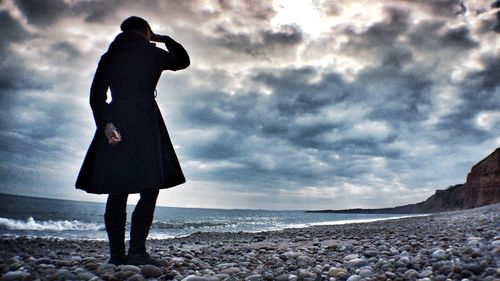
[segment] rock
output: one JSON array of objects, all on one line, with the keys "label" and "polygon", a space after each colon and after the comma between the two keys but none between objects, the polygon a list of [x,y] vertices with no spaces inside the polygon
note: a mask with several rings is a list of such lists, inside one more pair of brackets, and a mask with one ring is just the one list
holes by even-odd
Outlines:
[{"label": "rock", "polygon": [[58,280],[72,280],[76,279],[76,275],[70,272],[69,270],[65,269],[61,269],[56,272],[55,277]]},{"label": "rock", "polygon": [[76,277],[81,280],[89,280],[96,276],[90,272],[80,272],[78,273],[77,273]]},{"label": "rock", "polygon": [[140,274],[135,274],[133,275],[128,278],[127,277],[127,281],[145,281],[145,278]]},{"label": "rock", "polygon": [[228,274],[230,275],[238,273],[242,270],[241,269],[237,267],[232,267],[224,269],[220,272],[223,273]]},{"label": "rock", "polygon": [[[209,281],[208,278],[200,276],[192,275],[190,275],[182,279],[182,281]],[[223,279],[218,279],[221,280]]]},{"label": "rock", "polygon": [[223,280],[230,277],[230,275],[225,273],[220,273],[213,275],[220,280]]},{"label": "rock", "polygon": [[472,263],[470,264],[466,264],[462,267],[466,270],[468,270],[470,271],[476,275],[480,275],[482,273],[483,269],[479,264]]},{"label": "rock", "polygon": [[429,277],[432,273],[432,271],[430,270],[425,270],[421,272],[418,275],[419,278],[424,278]]},{"label": "rock", "polygon": [[357,258],[355,258],[348,261],[348,266],[351,267],[360,267],[367,266],[368,264],[365,260]]},{"label": "rock", "polygon": [[276,281],[288,281],[289,276],[290,275],[285,273],[283,274],[282,274],[276,277]]},{"label": "rock", "polygon": [[330,277],[334,277],[338,279],[340,279],[344,278],[348,275],[348,271],[345,269],[337,268],[334,267],[330,268],[327,274]]},{"label": "rock", "polygon": [[379,252],[375,250],[368,250],[364,252],[364,255],[368,257],[374,257],[378,256]]},{"label": "rock", "polygon": [[311,260],[312,259],[307,256],[303,255],[300,255],[302,256],[298,256],[296,259],[298,263],[299,262],[303,263],[307,265]]},{"label": "rock", "polygon": [[355,259],[361,257],[357,254],[351,254],[347,255],[343,258],[345,262],[346,261],[349,261],[353,259]]},{"label": "rock", "polygon": [[107,263],[104,263],[100,265],[97,270],[100,272],[110,271],[114,271],[116,267],[116,265]]},{"label": "rock", "polygon": [[354,275],[350,276],[347,280],[348,281],[360,281],[361,279],[362,278],[358,275]]},{"label": "rock", "polygon": [[453,270],[452,266],[448,265],[444,265],[440,267],[439,272],[440,273],[444,274],[442,275],[447,275],[453,271]]},{"label": "rock", "polygon": [[300,252],[289,251],[282,254],[287,258],[296,258],[300,256],[304,255],[304,254]]},{"label": "rock", "polygon": [[259,274],[254,274],[247,276],[245,279],[245,281],[258,281],[263,280],[263,276]]},{"label": "rock", "polygon": [[370,278],[374,275],[372,271],[369,269],[365,268],[360,270],[359,275],[362,278]]},{"label": "rock", "polygon": [[54,262],[50,259],[45,257],[41,257],[43,258],[40,258],[35,261],[37,265],[38,264],[51,264]]},{"label": "rock", "polygon": [[297,281],[298,280],[298,276],[291,274],[290,274],[288,278],[288,281]]},{"label": "rock", "polygon": [[122,271],[130,271],[136,273],[140,273],[141,271],[142,270],[138,267],[133,265],[122,265],[119,270]]},{"label": "rock", "polygon": [[404,274],[405,278],[409,280],[413,280],[417,279],[417,278],[419,274],[416,270],[412,269],[407,270]]},{"label": "rock", "polygon": [[444,251],[445,250],[439,249],[437,250],[432,253],[432,257],[435,259],[439,260],[444,258],[446,256],[446,252]]},{"label": "rock", "polygon": [[23,272],[17,271],[10,271],[3,275],[1,279],[3,281],[20,281],[27,277],[28,275],[28,274]]},{"label": "rock", "polygon": [[141,271],[145,278],[155,278],[161,275],[162,273],[162,271],[157,267],[153,265],[151,265],[147,264],[149,265],[144,265],[141,270]]}]

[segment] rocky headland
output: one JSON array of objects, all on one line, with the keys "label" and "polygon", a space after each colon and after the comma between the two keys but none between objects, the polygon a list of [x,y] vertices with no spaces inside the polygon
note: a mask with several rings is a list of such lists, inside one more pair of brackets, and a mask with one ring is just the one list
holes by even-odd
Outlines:
[{"label": "rocky headland", "polygon": [[368,280],[480,280],[491,281],[500,279],[500,203],[468,210],[438,213],[431,215],[355,224],[323,226],[254,233],[196,233],[187,237],[148,241],[148,248],[153,257],[161,260],[163,264],[160,268],[151,265],[139,266],[126,265],[116,266],[107,263],[107,241],[92,241],[33,238],[0,238],[0,272],[4,281],[45,280],[128,280],[132,281],[157,280],[201,281],[266,280],[288,281],[301,280],[309,281],[324,280],[332,281],[343,280],[353,281]]},{"label": "rocky headland", "polygon": [[339,210],[316,210],[307,212],[334,213],[359,213],[368,214],[372,213],[387,214],[407,214],[430,213],[474,208],[491,204],[500,203],[500,148],[497,148],[494,152],[473,166],[467,176],[466,183],[455,185],[443,190],[437,190],[433,195],[423,202],[418,203],[388,208],[370,209],[363,209],[359,208],[355,209]]}]

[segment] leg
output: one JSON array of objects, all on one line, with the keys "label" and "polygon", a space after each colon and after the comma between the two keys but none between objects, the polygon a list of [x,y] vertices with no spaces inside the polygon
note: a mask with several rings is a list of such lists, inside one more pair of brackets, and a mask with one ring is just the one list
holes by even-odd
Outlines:
[{"label": "leg", "polygon": [[125,246],[125,242],[124,244],[125,236],[126,214],[126,206],[128,195],[126,194],[114,195],[110,194],[107,199],[105,215],[105,225],[108,237],[110,249],[110,259],[108,263],[117,265],[126,263]]},{"label": "leg", "polygon": [[149,264],[160,266],[159,262],[150,257],[146,250],[145,244],[153,220],[153,216],[159,189],[142,193],[139,201],[136,206],[132,215],[132,221],[130,233],[130,246],[127,259],[127,263],[136,265]]}]

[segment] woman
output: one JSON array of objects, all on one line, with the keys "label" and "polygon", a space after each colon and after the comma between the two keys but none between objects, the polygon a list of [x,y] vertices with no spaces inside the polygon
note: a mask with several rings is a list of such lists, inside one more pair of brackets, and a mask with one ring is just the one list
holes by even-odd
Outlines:
[{"label": "woman", "polygon": [[[126,263],[135,265],[146,264],[159,265],[159,262],[150,257],[146,250],[145,244],[153,218],[154,211],[159,189],[168,188],[184,183],[185,179],[172,145],[164,122],[155,99],[155,88],[163,70],[177,71],[188,67],[190,60],[186,50],[178,43],[169,37],[153,33],[147,21],[138,17],[130,17],[121,24],[122,33],[118,34],[100,60],[90,89],[90,102],[97,129],[85,158],[76,182],[76,188],[97,194],[108,194],[104,219],[110,247],[110,263],[117,265]],[[125,235],[127,196],[132,193],[140,193],[140,199],[133,212],[130,231],[130,247],[126,256],[124,239]],[[168,51],[158,48],[151,41],[161,42],[165,44]],[[106,103],[108,86],[111,90],[112,100],[110,104]]]}]

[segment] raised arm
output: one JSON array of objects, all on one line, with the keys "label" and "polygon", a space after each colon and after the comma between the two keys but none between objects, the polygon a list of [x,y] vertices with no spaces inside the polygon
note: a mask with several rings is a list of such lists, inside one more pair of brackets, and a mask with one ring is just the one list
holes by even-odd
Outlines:
[{"label": "raised arm", "polygon": [[189,56],[187,52],[182,45],[177,42],[168,36],[162,35],[156,35],[156,34],[151,37],[152,41],[160,42],[164,43],[168,51],[162,55],[162,59],[163,69],[167,70],[171,70],[175,71],[187,68],[190,64],[190,60]]}]

